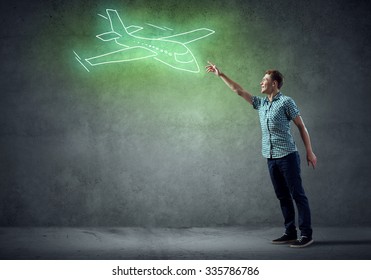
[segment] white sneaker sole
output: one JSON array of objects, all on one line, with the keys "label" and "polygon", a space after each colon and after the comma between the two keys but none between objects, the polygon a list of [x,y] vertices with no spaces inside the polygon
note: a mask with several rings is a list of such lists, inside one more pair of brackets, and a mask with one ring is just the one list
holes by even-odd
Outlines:
[{"label": "white sneaker sole", "polygon": [[292,248],[303,248],[308,246],[314,242],[313,238],[312,240],[311,240],[305,244],[301,245],[297,245],[293,244],[289,246]]}]

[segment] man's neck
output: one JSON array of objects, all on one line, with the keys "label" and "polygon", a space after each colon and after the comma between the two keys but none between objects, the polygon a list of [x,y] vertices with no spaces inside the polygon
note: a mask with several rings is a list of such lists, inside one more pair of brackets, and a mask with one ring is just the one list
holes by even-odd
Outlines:
[{"label": "man's neck", "polygon": [[272,91],[272,92],[267,94],[268,99],[271,103],[272,101],[276,95],[281,91],[277,90],[274,90],[276,91]]}]

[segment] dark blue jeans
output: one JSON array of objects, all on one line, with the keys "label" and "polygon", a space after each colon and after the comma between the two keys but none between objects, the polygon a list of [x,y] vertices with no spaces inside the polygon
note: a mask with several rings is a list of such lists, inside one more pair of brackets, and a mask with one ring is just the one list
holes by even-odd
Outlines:
[{"label": "dark blue jeans", "polygon": [[298,220],[299,228],[302,236],[312,237],[311,216],[309,204],[302,185],[300,163],[300,157],[298,152],[294,152],[282,158],[274,159],[268,159],[268,166],[271,178],[277,198],[279,199],[282,212],[284,219],[284,223],[286,231],[285,233],[291,235],[296,235],[297,233],[295,223],[295,210],[293,200],[295,202],[298,212]]}]

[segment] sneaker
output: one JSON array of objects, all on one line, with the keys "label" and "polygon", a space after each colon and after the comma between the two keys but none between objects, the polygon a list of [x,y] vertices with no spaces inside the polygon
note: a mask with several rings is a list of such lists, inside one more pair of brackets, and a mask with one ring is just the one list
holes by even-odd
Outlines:
[{"label": "sneaker", "polygon": [[313,239],[305,236],[301,236],[301,238],[296,241],[292,244],[291,243],[290,247],[295,248],[302,248],[307,246],[313,243],[314,241]]},{"label": "sneaker", "polygon": [[285,233],[283,236],[277,239],[273,240],[272,241],[273,244],[284,244],[291,243],[297,241],[297,239],[296,235],[289,235]]}]

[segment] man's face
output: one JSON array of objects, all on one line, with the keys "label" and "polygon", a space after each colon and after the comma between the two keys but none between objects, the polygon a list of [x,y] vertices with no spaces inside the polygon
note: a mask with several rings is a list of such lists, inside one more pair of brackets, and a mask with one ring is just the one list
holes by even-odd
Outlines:
[{"label": "man's face", "polygon": [[273,87],[274,81],[273,83],[272,79],[269,74],[265,74],[265,75],[262,79],[261,84],[260,82],[261,89],[261,93],[269,94],[273,92]]}]

